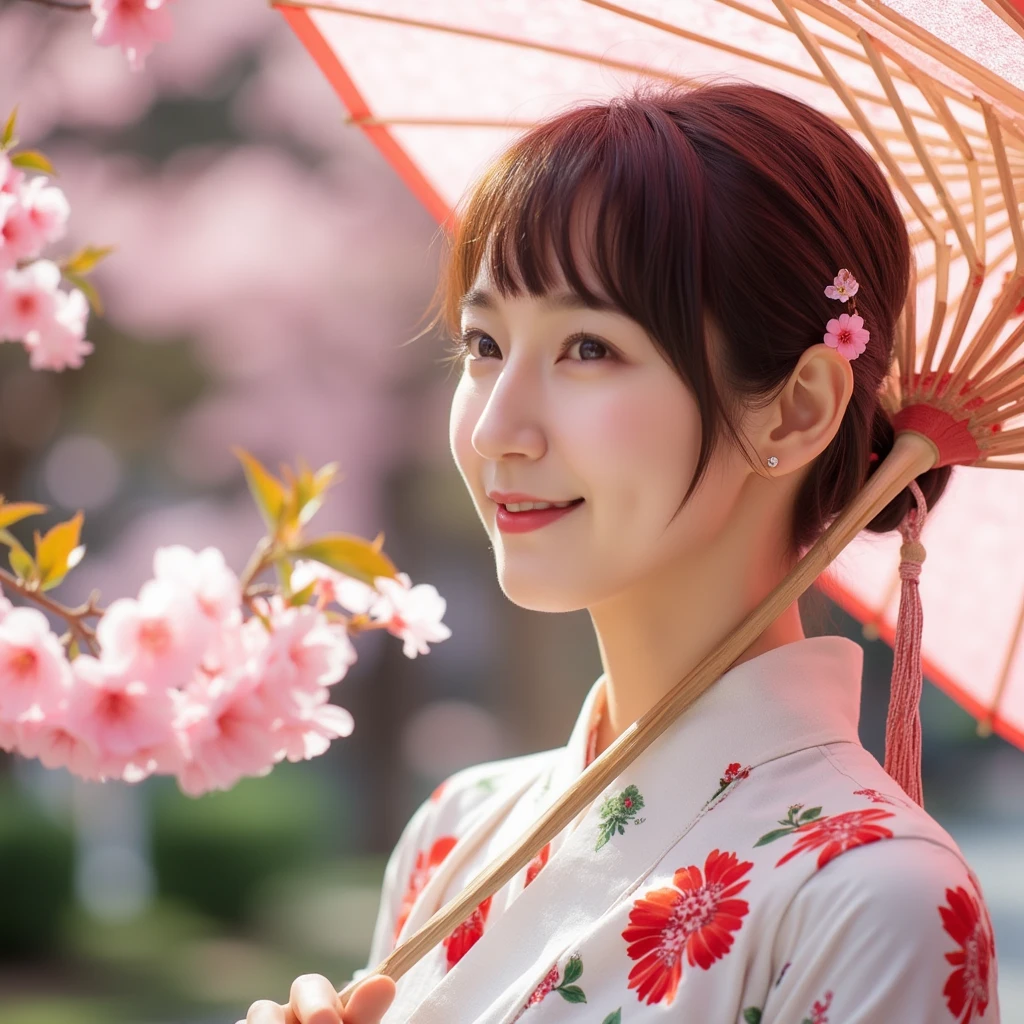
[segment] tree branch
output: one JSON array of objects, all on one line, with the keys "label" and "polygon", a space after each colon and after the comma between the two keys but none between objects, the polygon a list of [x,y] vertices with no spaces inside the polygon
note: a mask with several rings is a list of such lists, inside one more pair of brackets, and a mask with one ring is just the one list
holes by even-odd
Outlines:
[{"label": "tree branch", "polygon": [[82,12],[89,11],[91,6],[90,2],[62,2],[62,0],[26,0],[29,2],[48,7],[71,12]]},{"label": "tree branch", "polygon": [[97,657],[99,653],[95,631],[84,623],[84,619],[92,617],[102,617],[104,610],[96,603],[100,593],[94,590],[85,604],[75,608],[70,608],[48,597],[39,590],[27,585],[12,574],[0,569],[0,579],[7,590],[17,593],[63,619],[68,623],[69,634],[78,640],[80,647],[84,647]]}]

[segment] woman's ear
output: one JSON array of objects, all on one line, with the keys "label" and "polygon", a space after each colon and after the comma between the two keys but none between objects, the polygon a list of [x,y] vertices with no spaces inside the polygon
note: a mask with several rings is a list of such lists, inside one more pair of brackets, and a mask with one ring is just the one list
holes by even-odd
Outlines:
[{"label": "woman's ear", "polygon": [[805,350],[781,392],[774,401],[761,415],[759,433],[753,437],[763,466],[772,454],[779,459],[778,470],[773,476],[792,472],[810,463],[826,448],[838,431],[853,392],[854,384],[853,372],[849,360],[822,342]]}]

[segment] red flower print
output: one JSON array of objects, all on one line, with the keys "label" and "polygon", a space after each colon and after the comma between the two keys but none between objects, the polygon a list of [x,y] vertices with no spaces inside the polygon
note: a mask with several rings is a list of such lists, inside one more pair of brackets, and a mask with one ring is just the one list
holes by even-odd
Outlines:
[{"label": "red flower print", "polygon": [[875,823],[883,819],[894,817],[894,813],[876,808],[841,813],[806,822],[792,831],[799,836],[793,849],[777,862],[776,867],[780,866],[802,852],[822,847],[817,864],[819,870],[836,856],[850,849],[894,836],[890,829]]},{"label": "red flower print", "polygon": [[959,885],[955,890],[947,888],[945,895],[948,906],[938,907],[945,930],[961,948],[946,954],[946,958],[955,968],[948,978],[943,991],[949,1009],[959,1024],[967,1024],[984,1015],[989,999],[990,966],[994,953],[994,940],[982,918],[979,900]]},{"label": "red flower print", "polygon": [[457,842],[456,836],[449,835],[438,838],[428,851],[418,851],[415,864],[402,899],[393,937],[395,942],[408,917],[418,895],[426,885],[437,866],[441,863]]},{"label": "red flower print", "polygon": [[735,782],[748,777],[751,770],[749,766],[745,767],[741,767],[740,761],[728,764],[723,775],[719,781],[719,787],[705,805],[706,807],[716,800],[727,788]]},{"label": "red flower print", "polygon": [[800,1024],[828,1024],[828,1018],[826,1014],[830,1007],[834,995],[832,991],[827,991],[823,1000],[814,1003],[809,1017],[804,1019]]},{"label": "red flower print", "polygon": [[483,934],[485,923],[493,897],[489,896],[481,902],[468,918],[464,921],[442,942],[447,952],[446,960],[447,964],[446,970],[450,970],[461,959]]},{"label": "red flower print", "polygon": [[673,876],[673,888],[653,889],[635,901],[622,937],[627,941],[627,955],[637,961],[629,975],[629,988],[637,988],[638,999],[669,1004],[674,1000],[682,973],[682,956],[684,949],[690,966],[706,970],[728,953],[733,941],[732,932],[739,930],[749,909],[748,902],[733,898],[749,884],[749,879],[739,881],[753,866],[752,862],[739,862],[734,853],[723,853],[716,849],[707,856],[703,876],[697,865],[678,869]]},{"label": "red flower print", "polygon": [[750,770],[749,767],[741,769],[740,762],[729,764],[723,777],[720,781],[720,785],[726,785],[738,779],[745,778],[749,775]]},{"label": "red flower print", "polygon": [[547,843],[529,863],[524,884],[524,889],[533,881],[548,861],[550,853],[550,843]]},{"label": "red flower print", "polygon": [[545,997],[554,987],[559,979],[560,971],[557,964],[552,968],[530,996],[526,1003],[522,1007],[514,1020],[518,1020],[519,1018],[528,1008],[541,1002]]},{"label": "red flower print", "polygon": [[435,802],[439,799],[447,784],[448,779],[444,779],[438,784],[432,792],[429,798],[430,802]]},{"label": "red flower print", "polygon": [[861,795],[865,796],[872,802],[893,805],[897,805],[895,801],[874,789],[868,788],[854,791],[854,795]]}]

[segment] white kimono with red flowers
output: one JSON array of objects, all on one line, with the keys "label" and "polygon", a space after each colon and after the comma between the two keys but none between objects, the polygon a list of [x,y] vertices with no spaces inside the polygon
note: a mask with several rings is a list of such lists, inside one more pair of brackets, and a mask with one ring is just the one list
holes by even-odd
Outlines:
[{"label": "white kimono with red flowers", "polygon": [[[991,922],[979,884],[953,839],[891,779],[857,739],[863,650],[849,638],[813,637],[783,646],[729,669],[536,858],[400,979],[384,1024],[455,1024],[677,1022],[686,1024],[999,1024],[996,960]],[[605,698],[603,675],[591,687],[566,747],[466,768],[442,783],[412,817],[388,863],[368,968],[372,968],[524,832],[590,762]]]}]

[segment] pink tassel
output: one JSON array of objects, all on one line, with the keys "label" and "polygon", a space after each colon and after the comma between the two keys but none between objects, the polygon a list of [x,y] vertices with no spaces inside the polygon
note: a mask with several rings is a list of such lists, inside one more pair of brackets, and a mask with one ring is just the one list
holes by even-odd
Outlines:
[{"label": "pink tassel", "polygon": [[926,500],[915,480],[909,485],[917,501],[917,508],[910,509],[899,527],[903,540],[899,570],[902,584],[894,649],[894,657],[886,731],[885,769],[914,801],[923,806],[923,790],[921,772],[921,734],[920,703],[922,688],[921,646],[923,625],[923,615],[919,591],[919,579],[926,552],[919,539],[927,513]]}]

